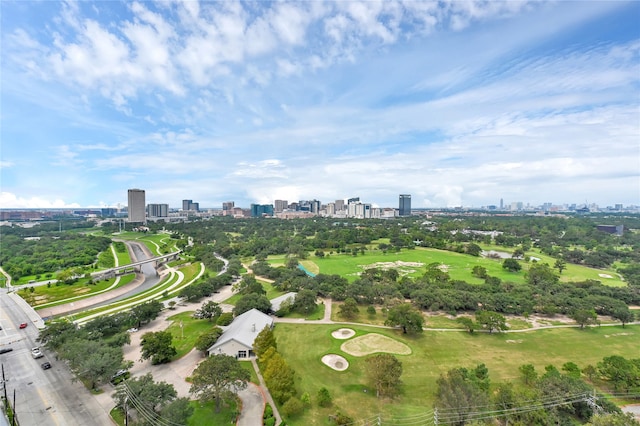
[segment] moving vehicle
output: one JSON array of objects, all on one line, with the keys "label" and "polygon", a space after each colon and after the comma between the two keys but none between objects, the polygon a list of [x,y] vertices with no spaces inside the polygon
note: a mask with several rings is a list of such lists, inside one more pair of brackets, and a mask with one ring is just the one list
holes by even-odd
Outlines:
[{"label": "moving vehicle", "polygon": [[42,352],[39,347],[35,347],[31,349],[31,354],[34,359],[37,359],[43,357],[44,355]]},{"label": "moving vehicle", "polygon": [[41,364],[41,368],[44,370],[50,369],[52,367],[50,363],[51,362],[45,362]]},{"label": "moving vehicle", "polygon": [[22,329],[26,328],[28,324],[25,322],[26,323],[21,323],[19,326],[20,329]]}]

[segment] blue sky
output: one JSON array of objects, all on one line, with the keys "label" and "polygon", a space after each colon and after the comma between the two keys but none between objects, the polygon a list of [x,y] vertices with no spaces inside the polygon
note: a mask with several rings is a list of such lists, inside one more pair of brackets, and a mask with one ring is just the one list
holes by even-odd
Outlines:
[{"label": "blue sky", "polygon": [[556,203],[640,204],[640,1],[495,2],[342,1],[338,2],[208,2],[186,1],[134,2],[1,1],[0,208],[91,206],[126,204],[128,188],[145,188],[147,202],[180,207],[182,199],[192,199],[204,207],[220,207],[223,201],[234,200],[238,206],[282,200],[318,199],[325,202],[357,196],[377,206],[397,206],[399,193],[410,193],[414,207],[479,206],[520,201],[533,204]]}]

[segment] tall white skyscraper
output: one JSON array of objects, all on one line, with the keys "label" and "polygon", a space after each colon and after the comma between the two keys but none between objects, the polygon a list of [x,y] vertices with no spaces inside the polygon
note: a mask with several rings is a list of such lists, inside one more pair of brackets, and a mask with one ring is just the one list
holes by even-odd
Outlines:
[{"label": "tall white skyscraper", "polygon": [[145,195],[145,191],[140,189],[128,189],[128,221],[136,223],[146,223],[146,210]]}]

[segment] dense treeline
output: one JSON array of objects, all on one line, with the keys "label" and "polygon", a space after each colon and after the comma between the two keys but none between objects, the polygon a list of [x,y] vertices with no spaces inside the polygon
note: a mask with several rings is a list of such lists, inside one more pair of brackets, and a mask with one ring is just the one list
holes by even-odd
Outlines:
[{"label": "dense treeline", "polygon": [[35,239],[29,239],[16,235],[3,235],[2,248],[0,252],[0,265],[15,281],[24,276],[50,273],[73,267],[90,265],[96,262],[99,253],[109,248],[111,242],[110,238],[70,233],[58,233],[54,235],[42,235]]},{"label": "dense treeline", "polygon": [[513,424],[533,425],[538,424],[570,425],[594,422],[589,424],[628,425],[638,425],[631,415],[624,415],[619,408],[601,394],[595,394],[591,385],[582,379],[583,372],[591,381],[600,380],[610,383],[618,390],[621,376],[633,378],[624,382],[624,391],[633,394],[640,384],[640,359],[627,360],[620,356],[605,357],[597,366],[587,366],[582,370],[573,362],[564,363],[560,371],[555,365],[547,365],[543,374],[539,374],[531,363],[520,366],[520,381],[491,385],[489,371],[483,363],[472,369],[462,368],[453,369],[441,375],[437,381],[436,404],[440,424],[461,426],[491,419],[502,425]]},{"label": "dense treeline", "polygon": [[[323,218],[288,220],[264,219],[235,219],[224,217],[184,224],[168,224],[163,227],[190,235],[197,244],[212,244],[215,251],[225,257],[236,256],[262,259],[269,255],[282,254],[302,259],[314,252],[321,256],[325,253],[340,253],[364,250],[366,246],[379,239],[388,239],[388,242],[377,242],[377,248],[383,251],[395,251],[420,246],[466,253],[479,244],[496,244],[524,251],[537,247],[544,253],[566,262],[599,268],[611,267],[616,262],[623,264],[618,270],[632,286],[640,282],[640,262],[640,234],[632,229],[640,229],[640,216],[535,217],[527,216],[504,217],[500,216],[460,216],[414,217],[391,220],[379,220],[335,219]],[[621,237],[597,230],[599,224],[622,224],[626,230]]]},{"label": "dense treeline", "polygon": [[598,315],[612,316],[624,323],[631,322],[634,318],[627,305],[640,305],[640,289],[632,287],[608,287],[597,281],[589,281],[574,283],[560,283],[558,276],[548,264],[533,264],[527,274],[527,282],[523,284],[504,283],[497,277],[487,277],[484,284],[471,284],[450,278],[447,272],[441,270],[438,264],[429,265],[424,275],[418,278],[400,277],[397,271],[374,268],[364,271],[358,279],[352,282],[336,275],[319,274],[312,278],[296,267],[297,262],[293,260],[284,268],[272,268],[266,261],[258,261],[252,267],[255,273],[275,280],[274,286],[284,291],[312,290],[323,297],[330,297],[336,300],[354,299],[360,304],[392,305],[409,298],[418,308],[433,311],[444,311],[454,314],[464,311],[490,310],[503,314],[526,315],[537,313],[545,315],[563,314],[571,315],[577,311],[592,311]]}]

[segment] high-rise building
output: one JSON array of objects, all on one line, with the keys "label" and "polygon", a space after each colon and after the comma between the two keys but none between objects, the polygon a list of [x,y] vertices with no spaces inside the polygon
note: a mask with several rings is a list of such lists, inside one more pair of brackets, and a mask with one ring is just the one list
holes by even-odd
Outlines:
[{"label": "high-rise building", "polygon": [[273,216],[274,210],[273,205],[270,204],[266,205],[255,204],[251,204],[251,217]]},{"label": "high-rise building", "polygon": [[399,216],[410,216],[411,214],[411,195],[409,194],[400,194],[399,197]]},{"label": "high-rise building", "polygon": [[183,211],[187,211],[190,210],[190,207],[193,201],[185,199],[186,200],[182,200],[182,209]]},{"label": "high-rise building", "polygon": [[345,210],[345,203],[343,199],[339,200],[336,200],[335,203],[335,211],[341,211]]},{"label": "high-rise building", "polygon": [[288,207],[288,201],[286,200],[275,200],[274,205],[274,209],[276,213],[280,213],[287,209]]},{"label": "high-rise building", "polygon": [[223,211],[230,211],[234,209],[235,205],[234,201],[226,201],[228,202],[223,202],[222,207]]},{"label": "high-rise building", "polygon": [[140,189],[128,189],[128,221],[136,223],[146,223],[146,210],[145,195],[145,191]]},{"label": "high-rise building", "polygon": [[168,208],[169,210],[168,204],[148,204],[147,207],[147,215],[150,217],[168,217]]}]

